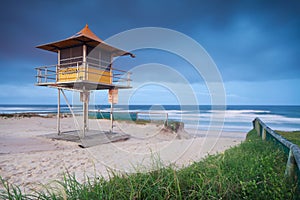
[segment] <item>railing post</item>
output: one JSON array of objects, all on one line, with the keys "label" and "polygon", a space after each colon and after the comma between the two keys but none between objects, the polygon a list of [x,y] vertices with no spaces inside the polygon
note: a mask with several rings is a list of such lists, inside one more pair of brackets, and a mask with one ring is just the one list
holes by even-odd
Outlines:
[{"label": "railing post", "polygon": [[266,129],[264,128],[262,128],[262,140],[266,140]]},{"label": "railing post", "polygon": [[59,82],[59,71],[60,73],[59,69],[60,71],[61,57],[61,53],[59,49],[58,51],[58,55],[57,53],[58,59],[57,57],[58,61],[58,62],[56,66],[56,82]]},{"label": "railing post", "polygon": [[292,149],[290,149],[287,163],[286,165],[285,176],[293,180],[295,179],[296,171],[296,162],[293,154]]},{"label": "railing post", "polygon": [[257,132],[257,135],[260,136],[260,125],[258,119],[255,119],[255,128]]},{"label": "railing post", "polygon": [[55,74],[56,78],[55,76],[55,81],[58,82],[59,75],[58,72],[58,65],[55,65]]},{"label": "railing post", "polygon": [[85,81],[88,80],[88,63],[85,62],[84,67],[85,68],[84,71],[84,79]]}]

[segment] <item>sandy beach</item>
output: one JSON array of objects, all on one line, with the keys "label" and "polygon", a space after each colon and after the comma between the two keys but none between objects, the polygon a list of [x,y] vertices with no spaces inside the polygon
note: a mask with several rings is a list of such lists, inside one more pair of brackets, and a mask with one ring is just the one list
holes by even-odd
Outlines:
[{"label": "sandy beach", "polygon": [[[175,134],[167,133],[163,133],[161,130],[163,126],[159,124],[148,123],[144,124],[137,124],[130,122],[115,122],[115,131],[125,133],[131,136],[129,140],[96,145],[88,148],[82,148],[75,142],[51,139],[44,136],[56,133],[56,118],[44,118],[40,117],[22,118],[6,118],[2,117],[0,120],[0,176],[9,182],[20,186],[24,189],[28,190],[32,188],[37,189],[41,187],[40,183],[45,184],[50,184],[55,180],[61,180],[63,173],[68,172],[75,175],[80,182],[84,181],[86,176],[92,177],[96,175],[108,177],[109,170],[115,170],[122,173],[127,172],[144,171],[151,170],[158,162],[165,165],[172,164],[177,167],[183,167],[200,160],[208,154],[213,154],[222,152],[232,146],[239,144],[245,139],[246,133],[214,132],[197,132],[197,137],[194,136],[195,130],[186,130],[192,136],[188,139],[178,139]],[[89,120],[90,129],[102,131],[109,130],[110,122],[107,120]],[[63,131],[70,131],[75,129],[74,120],[69,117],[61,119]]]}]

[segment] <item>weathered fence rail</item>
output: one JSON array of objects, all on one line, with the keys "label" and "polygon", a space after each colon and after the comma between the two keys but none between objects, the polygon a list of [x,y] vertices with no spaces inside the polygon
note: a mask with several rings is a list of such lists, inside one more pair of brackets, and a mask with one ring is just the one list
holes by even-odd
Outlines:
[{"label": "weathered fence rail", "polygon": [[262,137],[263,140],[272,140],[274,141],[282,147],[287,155],[288,155],[288,159],[285,172],[285,175],[290,178],[296,180],[294,181],[298,181],[298,187],[300,183],[300,149],[298,145],[294,144],[283,137],[270,128],[262,121],[258,118],[255,118],[253,122],[253,126],[257,132],[258,136]]}]

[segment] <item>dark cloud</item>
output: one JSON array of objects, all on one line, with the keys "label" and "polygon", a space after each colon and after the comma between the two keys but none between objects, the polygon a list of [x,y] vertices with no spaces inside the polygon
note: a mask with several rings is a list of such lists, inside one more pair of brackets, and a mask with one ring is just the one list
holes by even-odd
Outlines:
[{"label": "dark cloud", "polygon": [[[218,65],[224,79],[229,81],[234,80],[269,80],[297,78],[300,71],[297,57],[300,52],[300,1],[224,1],[220,0],[206,1],[191,0],[187,1],[113,1],[32,1],[13,1],[2,2],[0,15],[1,31],[0,43],[1,41],[0,54],[1,64],[12,65],[3,73],[10,74],[12,69],[33,70],[35,64],[52,64],[56,59],[55,54],[48,53],[34,48],[36,45],[66,38],[80,30],[87,22],[94,32],[104,39],[121,31],[133,28],[147,26],[158,26],[170,28],[180,31],[192,37],[204,46]],[[19,81],[29,82],[28,76],[20,76]],[[21,67],[22,62],[28,63]],[[4,78],[1,82],[7,82]]]}]

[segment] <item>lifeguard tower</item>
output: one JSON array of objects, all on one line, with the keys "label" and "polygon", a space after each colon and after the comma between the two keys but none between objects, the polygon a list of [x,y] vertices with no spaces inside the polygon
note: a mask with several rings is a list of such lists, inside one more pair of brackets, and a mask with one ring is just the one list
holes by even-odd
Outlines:
[{"label": "lifeguard tower", "polygon": [[135,57],[132,53],[116,48],[107,44],[93,33],[89,28],[87,24],[83,29],[74,35],[66,39],[38,46],[37,48],[57,53],[57,64],[49,66],[43,66],[36,68],[37,72],[37,86],[44,86],[58,89],[57,126],[57,131],[59,135],[61,133],[60,124],[60,94],[62,93],[69,108],[73,116],[75,116],[64,92],[64,90],[80,91],[80,100],[83,104],[83,124],[81,137],[85,136],[86,131],[88,131],[88,110],[90,91],[95,90],[109,90],[111,107],[115,101],[118,89],[124,89],[131,88],[130,83],[130,72],[115,68],[111,65],[114,57],[130,55],[128,56]]}]

